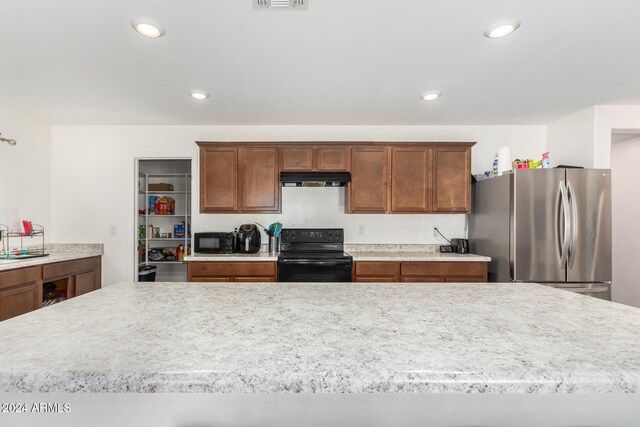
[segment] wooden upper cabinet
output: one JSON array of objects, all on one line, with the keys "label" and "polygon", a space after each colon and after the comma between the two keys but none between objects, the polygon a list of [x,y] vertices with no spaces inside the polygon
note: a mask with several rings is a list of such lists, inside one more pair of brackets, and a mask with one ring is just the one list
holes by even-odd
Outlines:
[{"label": "wooden upper cabinet", "polygon": [[313,165],[314,149],[311,147],[301,147],[291,148],[287,147],[282,149],[282,171],[309,171],[313,170]]},{"label": "wooden upper cabinet", "polygon": [[347,212],[380,214],[407,213],[448,213],[471,212],[471,147],[473,143],[438,143],[428,142],[402,143],[398,142],[380,143],[347,142],[341,143],[331,142],[324,145],[320,142],[284,143],[259,142],[223,143],[199,142],[200,148],[200,213],[281,213],[281,190],[280,171],[294,171],[351,172],[351,182],[347,187]]},{"label": "wooden upper cabinet", "polygon": [[279,213],[281,209],[280,201],[281,187],[279,175],[280,169],[280,149],[276,147],[241,147],[239,150],[239,157],[241,184],[241,211],[256,212],[270,212]]},{"label": "wooden upper cabinet", "polygon": [[238,147],[223,147],[201,146],[200,151],[200,213],[234,212],[238,211]]},{"label": "wooden upper cabinet", "polygon": [[433,200],[433,212],[471,212],[471,147],[437,147],[434,149]]},{"label": "wooden upper cabinet", "polygon": [[393,147],[391,154],[391,213],[425,213],[432,211],[432,186],[433,164],[433,148],[417,146],[415,147]]},{"label": "wooden upper cabinet", "polygon": [[350,213],[386,213],[388,204],[389,148],[380,146],[373,146],[371,147],[353,147],[351,151],[351,182],[348,189],[348,208]]},{"label": "wooden upper cabinet", "polygon": [[349,147],[345,146],[330,146],[324,147],[308,146],[310,147],[301,146],[299,147],[288,147],[282,148],[282,171],[349,171]]},{"label": "wooden upper cabinet", "polygon": [[318,171],[349,171],[349,147],[343,146],[337,146],[335,147],[318,147],[316,150],[316,164],[315,169]]}]

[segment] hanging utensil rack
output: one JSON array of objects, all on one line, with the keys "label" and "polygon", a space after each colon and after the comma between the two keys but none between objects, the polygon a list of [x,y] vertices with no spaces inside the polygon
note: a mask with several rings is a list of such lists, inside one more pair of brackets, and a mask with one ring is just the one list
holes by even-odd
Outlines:
[{"label": "hanging utensil rack", "polygon": [[44,226],[33,223],[33,227],[32,231],[28,233],[10,231],[8,225],[0,224],[0,240],[2,244],[0,251],[0,259],[25,259],[46,256],[44,244]]}]

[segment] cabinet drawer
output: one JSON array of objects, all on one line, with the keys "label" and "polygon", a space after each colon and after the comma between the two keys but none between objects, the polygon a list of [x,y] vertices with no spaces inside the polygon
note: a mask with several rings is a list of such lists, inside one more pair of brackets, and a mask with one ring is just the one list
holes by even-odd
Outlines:
[{"label": "cabinet drawer", "polygon": [[189,272],[190,276],[195,278],[200,277],[229,277],[242,276],[246,277],[257,276],[276,276],[276,264],[273,262],[189,262]]},{"label": "cabinet drawer", "polygon": [[441,283],[445,281],[445,279],[441,277],[433,276],[425,276],[421,277],[418,276],[414,277],[403,277],[401,278],[401,282],[410,283]]},{"label": "cabinet drawer", "polygon": [[355,262],[355,276],[395,276],[398,271],[398,262],[379,262]]},{"label": "cabinet drawer", "polygon": [[31,267],[29,268],[22,268],[14,270],[5,271],[0,273],[0,289],[7,288],[27,283],[35,282],[40,279],[40,267]]},{"label": "cabinet drawer", "polygon": [[43,265],[43,280],[46,281],[62,277],[66,277],[74,274],[97,269],[97,257],[93,257],[89,258]]},{"label": "cabinet drawer", "polygon": [[359,276],[354,278],[354,282],[358,282],[379,283],[393,283],[397,282],[396,277],[397,276]]},{"label": "cabinet drawer", "polygon": [[479,276],[486,275],[487,264],[482,262],[401,262],[401,276],[451,276],[455,277],[468,276]]}]

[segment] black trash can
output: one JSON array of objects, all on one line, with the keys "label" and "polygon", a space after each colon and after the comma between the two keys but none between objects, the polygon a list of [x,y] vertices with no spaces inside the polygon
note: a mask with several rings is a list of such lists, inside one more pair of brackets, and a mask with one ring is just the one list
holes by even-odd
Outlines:
[{"label": "black trash can", "polygon": [[138,281],[141,282],[155,282],[157,268],[158,267],[150,265],[146,265],[148,266],[140,266],[138,272]]}]

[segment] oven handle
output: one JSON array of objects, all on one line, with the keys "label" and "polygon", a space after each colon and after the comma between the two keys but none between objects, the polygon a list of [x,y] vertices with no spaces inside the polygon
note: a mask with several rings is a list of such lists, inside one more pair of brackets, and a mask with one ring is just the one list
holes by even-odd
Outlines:
[{"label": "oven handle", "polygon": [[340,260],[324,261],[320,261],[304,259],[291,259],[289,260],[279,260],[277,264],[307,264],[311,266],[317,266],[315,265],[326,266],[350,266],[353,262],[350,260]]}]

